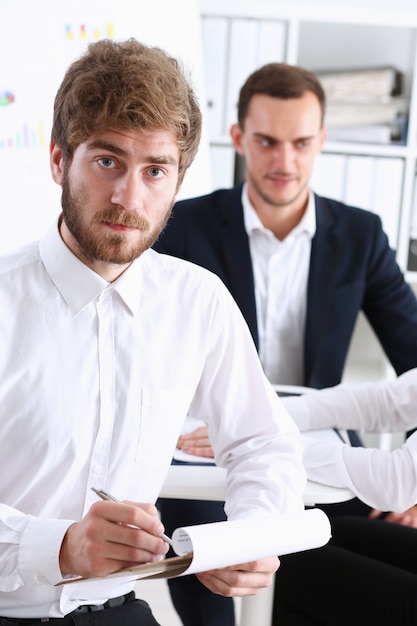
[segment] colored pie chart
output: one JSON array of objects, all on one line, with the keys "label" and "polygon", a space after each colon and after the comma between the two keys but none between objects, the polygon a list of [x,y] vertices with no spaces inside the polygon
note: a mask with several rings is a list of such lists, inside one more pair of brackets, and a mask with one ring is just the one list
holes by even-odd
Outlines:
[{"label": "colored pie chart", "polygon": [[0,91],[0,106],[6,106],[14,102],[15,101],[15,97],[11,92],[7,91]]}]

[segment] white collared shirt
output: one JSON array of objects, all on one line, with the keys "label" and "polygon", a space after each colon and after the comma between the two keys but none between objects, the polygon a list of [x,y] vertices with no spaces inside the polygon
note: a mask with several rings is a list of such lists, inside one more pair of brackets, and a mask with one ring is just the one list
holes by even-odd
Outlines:
[{"label": "white collared shirt", "polygon": [[[305,447],[304,460],[308,476],[311,480],[324,484],[351,489],[359,498],[370,506],[380,510],[402,512],[417,503],[417,433],[413,433],[402,446],[391,451],[373,448],[341,446],[319,442],[316,437],[311,445]],[[396,379],[352,385],[342,384],[329,389],[312,391],[300,397],[282,398],[284,404],[303,431],[333,427],[359,429],[370,433],[393,432],[404,432],[417,428],[417,367],[403,374]]]},{"label": "white collared shirt", "polygon": [[58,559],[62,538],[71,523],[82,518],[96,498],[90,487],[103,488],[121,499],[155,503],[168,470],[175,445],[189,407],[197,418],[207,419],[218,465],[227,467],[234,479],[228,485],[226,510],[231,519],[280,511],[301,511],[305,478],[299,433],[264,376],[249,331],[231,296],[216,276],[188,262],[148,250],[111,285],[77,259],[62,242],[56,224],[42,240],[0,259],[0,429],[0,461],[0,615],[19,617],[62,616],[83,603],[97,603],[130,590],[119,588],[104,592],[100,583],[92,597],[80,599],[62,587],[53,587],[61,578]]},{"label": "white collared shirt", "polygon": [[259,354],[265,373],[272,384],[304,385],[304,344],[307,298],[307,286],[311,249],[311,241],[314,236],[316,228],[315,205],[314,194],[310,192],[308,206],[302,219],[283,241],[278,240],[270,230],[264,227],[250,202],[245,183],[242,193],[242,200],[245,228],[248,235],[254,275],[259,343]]}]

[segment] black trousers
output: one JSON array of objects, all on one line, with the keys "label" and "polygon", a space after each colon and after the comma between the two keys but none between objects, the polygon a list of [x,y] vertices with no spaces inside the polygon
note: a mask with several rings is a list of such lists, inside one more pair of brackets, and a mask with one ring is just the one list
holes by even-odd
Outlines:
[{"label": "black trousers", "polygon": [[369,626],[374,623],[380,626],[415,626],[417,622],[417,530],[380,520],[371,520],[365,517],[353,516],[335,516],[332,520],[332,539],[329,544],[322,548],[281,557],[281,565],[275,580],[274,611],[273,626]]},{"label": "black trousers", "polygon": [[[193,575],[167,580],[172,603],[184,626],[235,626],[234,598],[227,598],[213,593],[208,589]],[[176,528],[182,526],[205,523],[213,521],[222,521],[226,519],[222,502],[168,499],[159,499],[157,505],[161,518],[169,537]]]},{"label": "black trousers", "polygon": [[[82,613],[73,612],[62,618],[51,618],[49,622],[45,622],[44,626],[52,625],[50,626],[161,626],[155,619],[149,606],[145,601],[135,598],[133,592],[126,603],[121,606],[102,610]],[[19,623],[15,619],[0,618],[0,626],[15,626]],[[40,626],[40,620],[38,619],[33,621],[34,626]],[[27,618],[24,623],[28,626]]]}]

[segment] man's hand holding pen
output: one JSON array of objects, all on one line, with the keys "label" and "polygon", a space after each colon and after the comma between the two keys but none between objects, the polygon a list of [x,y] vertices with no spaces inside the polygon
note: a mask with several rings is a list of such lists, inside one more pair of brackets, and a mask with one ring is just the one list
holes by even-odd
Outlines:
[{"label": "man's hand holding pen", "polygon": [[62,542],[60,553],[60,567],[63,576],[76,575],[87,577],[105,576],[115,572],[122,568],[147,562],[154,562],[163,558],[168,551],[169,545],[162,537],[164,528],[159,518],[157,508],[152,504],[140,504],[105,500],[94,503],[84,518],[69,527]]}]

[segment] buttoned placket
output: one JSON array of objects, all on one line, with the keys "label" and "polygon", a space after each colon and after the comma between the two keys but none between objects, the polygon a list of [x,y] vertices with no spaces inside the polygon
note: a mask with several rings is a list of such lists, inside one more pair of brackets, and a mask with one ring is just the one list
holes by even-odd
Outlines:
[{"label": "buttoned placket", "polygon": [[[109,286],[101,293],[96,302],[97,328],[99,395],[99,418],[98,429],[92,453],[89,476],[89,487],[105,488],[108,469],[114,422],[115,406],[115,367],[114,340],[113,289]],[[87,496],[86,509],[97,498],[91,492]]]},{"label": "buttoned placket", "polygon": [[268,357],[268,318],[275,296],[274,291],[280,282],[281,271],[276,271],[277,259],[280,259],[279,251],[282,244],[274,238],[273,234],[265,229],[259,230],[253,232],[253,246],[259,250],[256,256],[257,262],[255,266],[255,283],[257,306],[257,317],[259,340],[259,354],[264,367],[266,366]]}]

